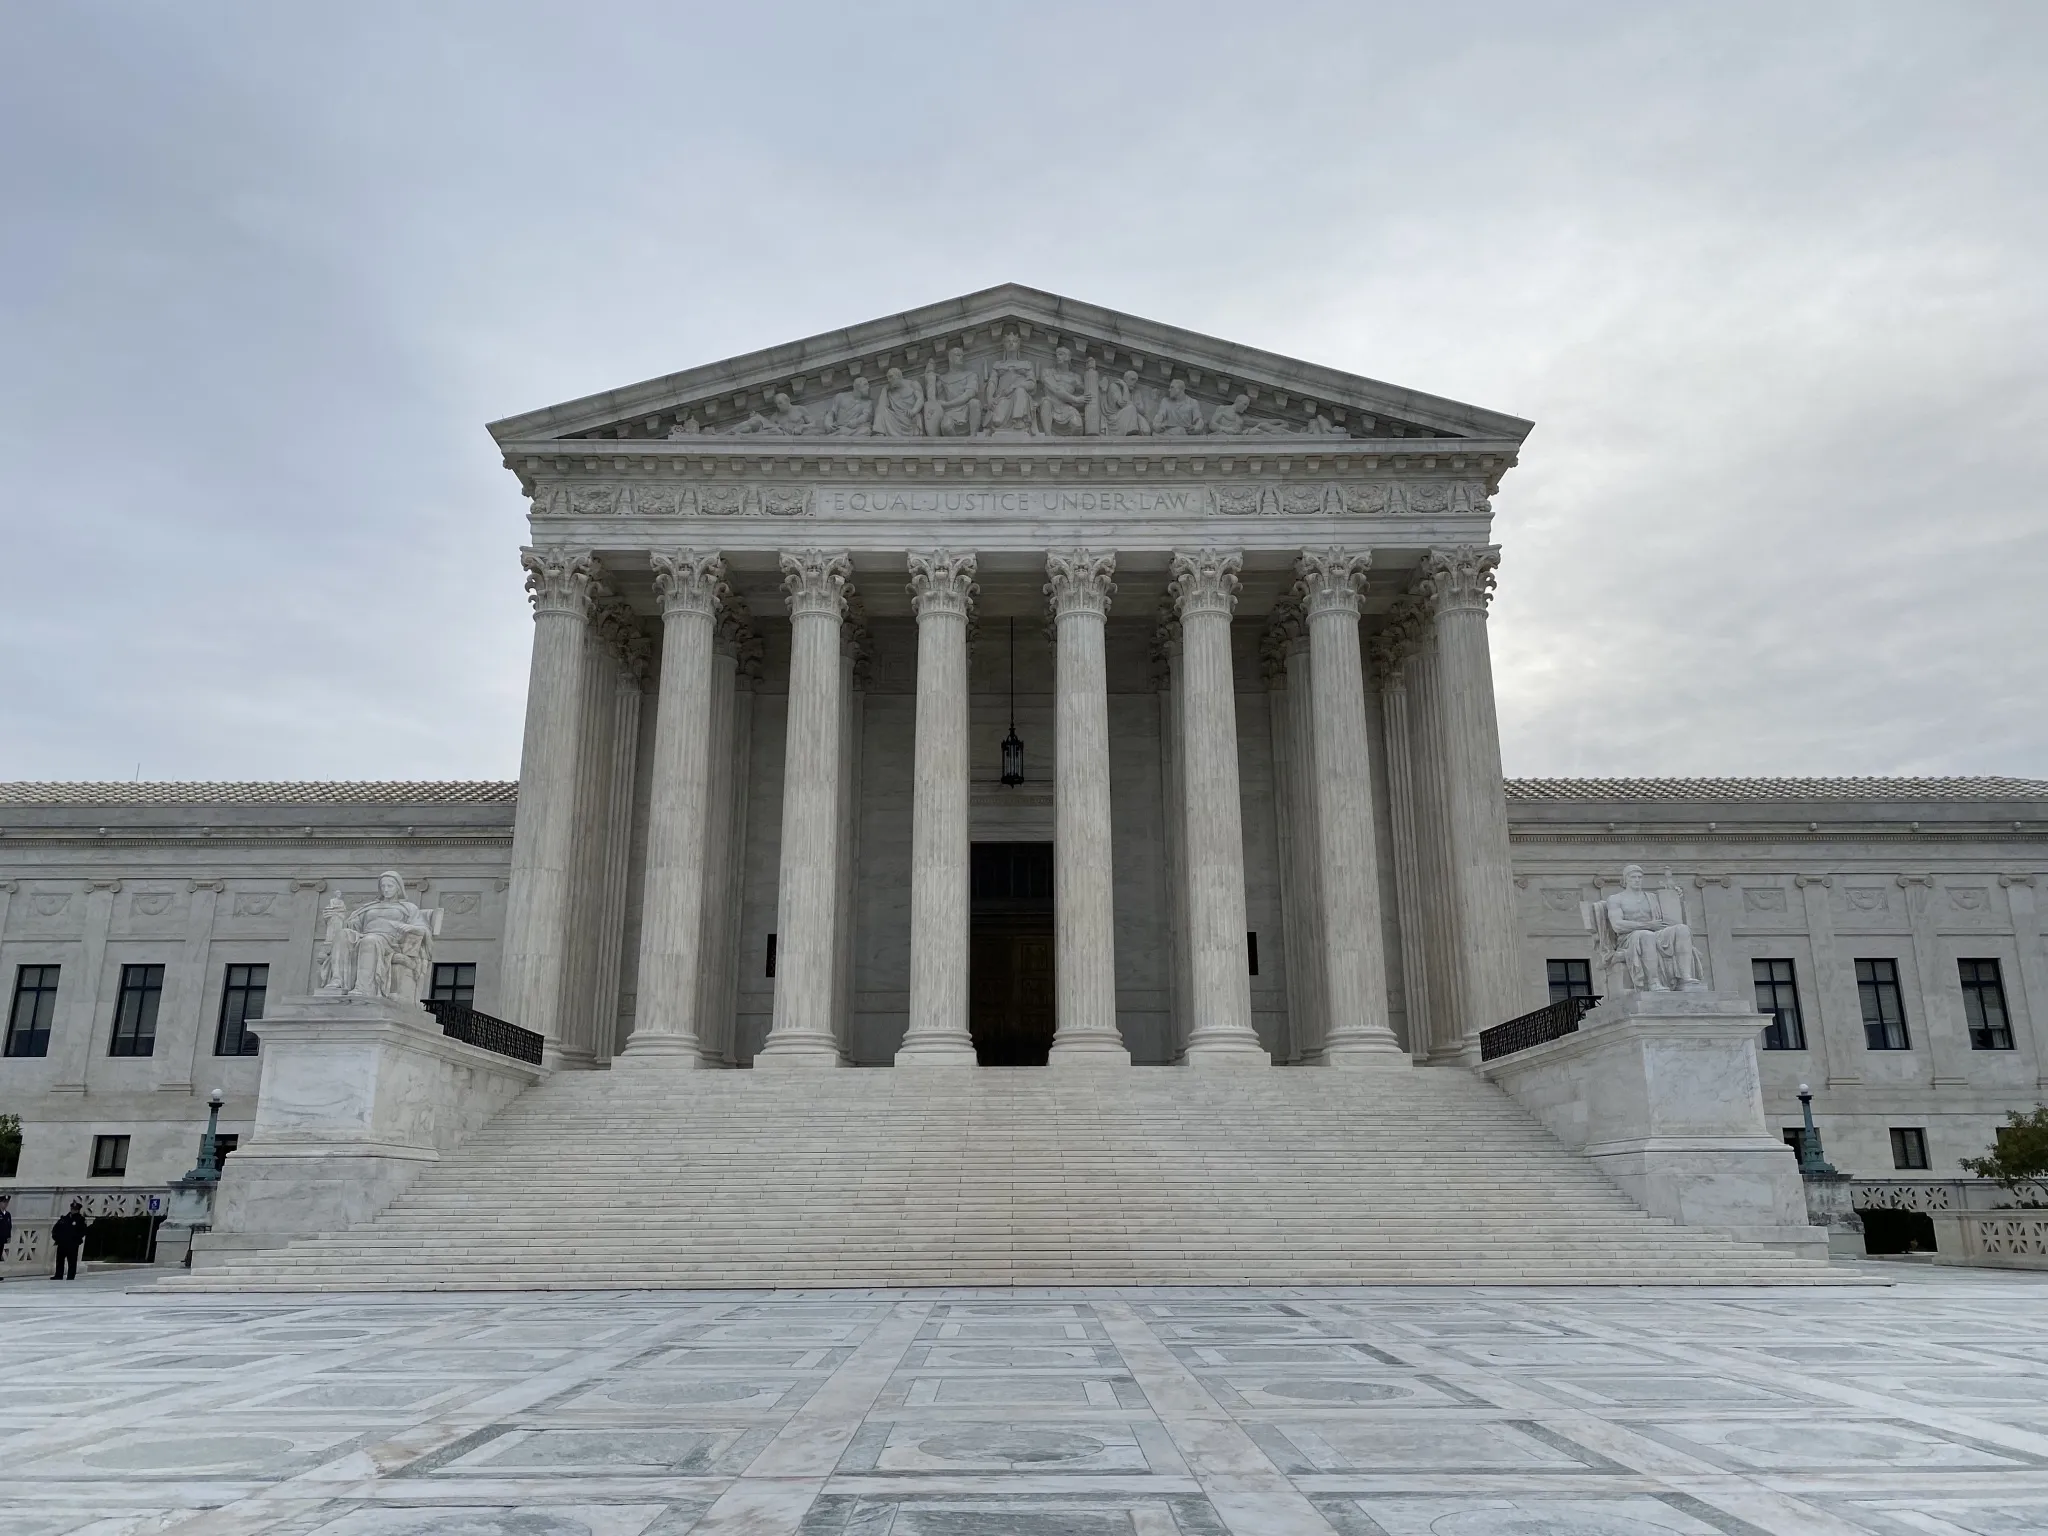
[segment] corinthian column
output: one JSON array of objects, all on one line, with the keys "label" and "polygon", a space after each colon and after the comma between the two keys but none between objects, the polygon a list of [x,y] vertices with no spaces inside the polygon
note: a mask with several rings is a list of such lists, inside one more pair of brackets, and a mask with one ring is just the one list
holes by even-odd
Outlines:
[{"label": "corinthian column", "polygon": [[707,783],[705,882],[697,992],[697,1036],[700,1058],[707,1067],[728,1065],[732,1015],[729,997],[735,977],[732,947],[738,900],[734,879],[738,862],[735,780],[738,776],[739,676],[743,652],[756,645],[743,601],[728,595],[718,616],[713,649]]},{"label": "corinthian column", "polygon": [[632,611],[621,603],[600,619],[616,661],[612,682],[612,740],[605,817],[603,885],[597,920],[598,946],[593,1008],[596,1060],[607,1064],[619,1050],[617,1037],[624,971],[623,940],[627,907],[643,687],[651,671],[651,647]]},{"label": "corinthian column", "polygon": [[1475,1056],[1478,1032],[1523,1012],[1498,731],[1486,620],[1499,559],[1498,547],[1461,547],[1431,552],[1424,561],[1419,590],[1433,611],[1436,640],[1436,686],[1453,904],[1456,908],[1458,1035],[1464,1055]]},{"label": "corinthian column", "polygon": [[812,550],[783,554],[780,561],[792,629],[778,903],[778,963],[770,1034],[755,1057],[756,1068],[840,1065],[841,1055],[834,1031],[842,731],[841,630],[851,573],[851,559],[845,554]]},{"label": "corinthian column", "polygon": [[1371,558],[1365,551],[1329,548],[1303,552],[1296,566],[1310,638],[1312,772],[1321,845],[1320,904],[1322,909],[1324,997],[1328,1023],[1323,1058],[1326,1065],[1342,1067],[1407,1064],[1388,1022],[1370,761],[1366,737],[1363,676],[1358,633],[1359,604]]},{"label": "corinthian column", "polygon": [[1184,1055],[1189,1065],[1269,1066],[1270,1056],[1252,1030],[1246,945],[1244,866],[1230,624],[1239,585],[1240,553],[1208,549],[1173,556],[1170,588],[1181,622],[1184,667],[1182,781],[1187,810],[1186,839],[1193,1020]]},{"label": "corinthian column", "polygon": [[1427,1061],[1431,1036],[1430,986],[1425,942],[1414,743],[1406,672],[1418,646],[1418,626],[1412,615],[1397,609],[1394,618],[1372,637],[1369,648],[1373,678],[1379,691],[1384,727],[1388,777],[1387,792],[1398,919],[1403,1000],[1410,1055],[1415,1061]]},{"label": "corinthian column", "polygon": [[1048,553],[1045,592],[1050,598],[1056,628],[1055,935],[1056,1032],[1049,1059],[1057,1064],[1129,1065],[1129,1053],[1117,1028],[1113,930],[1114,919],[1107,716],[1105,626],[1115,567],[1114,552],[1068,550]]},{"label": "corinthian column", "polygon": [[715,552],[685,549],[651,553],[655,590],[663,612],[663,650],[658,689],[634,1030],[625,1045],[625,1058],[661,1058],[665,1065],[685,1069],[699,1066],[698,1007],[706,868],[713,654],[716,619],[725,590],[723,562]]},{"label": "corinthian column", "polygon": [[968,1027],[970,874],[967,622],[975,585],[975,555],[936,551],[907,555],[918,634],[912,846],[909,1015],[906,1035],[894,1058],[897,1066],[973,1065],[977,1058]]},{"label": "corinthian column", "polygon": [[500,1003],[511,1021],[546,1038],[549,1057],[559,1054],[570,917],[568,898],[574,860],[578,753],[582,736],[584,652],[593,599],[602,593],[600,564],[590,552],[527,548],[521,554],[535,625],[507,905]]},{"label": "corinthian column", "polygon": [[1290,1045],[1288,1060],[1305,1064],[1320,1064],[1324,1037],[1320,999],[1323,991],[1320,884],[1310,732],[1310,668],[1306,624],[1298,604],[1291,596],[1274,609],[1262,647],[1262,664],[1267,680],[1273,755],[1276,767],[1276,819],[1279,824]]}]

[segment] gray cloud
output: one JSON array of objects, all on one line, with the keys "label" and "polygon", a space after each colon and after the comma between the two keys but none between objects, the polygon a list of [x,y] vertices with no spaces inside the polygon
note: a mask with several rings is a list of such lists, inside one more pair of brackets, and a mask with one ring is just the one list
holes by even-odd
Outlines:
[{"label": "gray cloud", "polygon": [[2048,772],[2039,690],[2048,311],[2041,278],[2046,18],[2031,5],[1036,6],[1011,18],[936,6],[704,7],[498,4],[15,8],[0,59],[0,445],[8,599],[0,608],[0,777],[494,777],[516,773],[528,629],[514,561],[524,510],[483,420],[1011,279],[1534,418],[1539,428],[1496,505],[1506,559],[1493,633],[1510,772]]}]

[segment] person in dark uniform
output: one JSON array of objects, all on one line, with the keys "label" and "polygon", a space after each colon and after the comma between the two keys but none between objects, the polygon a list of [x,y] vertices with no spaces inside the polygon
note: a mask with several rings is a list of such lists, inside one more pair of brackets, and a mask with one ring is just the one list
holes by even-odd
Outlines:
[{"label": "person in dark uniform", "polygon": [[52,1279],[76,1279],[79,1252],[86,1236],[87,1222],[82,1213],[82,1202],[74,1198],[67,1213],[53,1226],[52,1237],[56,1255],[56,1269]]},{"label": "person in dark uniform", "polygon": [[0,1261],[4,1261],[7,1249],[11,1243],[13,1227],[13,1218],[10,1206],[10,1197],[0,1194]]}]

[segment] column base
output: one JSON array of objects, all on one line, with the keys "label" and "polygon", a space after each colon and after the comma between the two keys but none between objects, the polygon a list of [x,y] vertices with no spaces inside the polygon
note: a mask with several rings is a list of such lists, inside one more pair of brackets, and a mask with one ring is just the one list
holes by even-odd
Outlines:
[{"label": "column base", "polygon": [[1355,1070],[1407,1069],[1414,1064],[1410,1055],[1389,1032],[1369,1034],[1356,1039],[1338,1039],[1328,1043],[1318,1064],[1328,1068]]},{"label": "column base", "polygon": [[753,1063],[755,1070],[807,1069],[839,1068],[844,1064],[836,1039],[827,1034],[804,1034],[786,1033],[780,1036],[771,1035],[756,1054]]},{"label": "column base", "polygon": [[565,1047],[551,1044],[547,1049],[547,1063],[552,1070],[569,1071],[594,1070],[600,1065],[594,1052],[582,1047]]},{"label": "column base", "polygon": [[1061,1068],[1128,1068],[1132,1065],[1129,1051],[1118,1032],[1092,1032],[1079,1035],[1056,1034],[1048,1054],[1048,1065]]},{"label": "column base", "polygon": [[1199,1033],[1191,1037],[1185,1049],[1183,1064],[1193,1068],[1266,1068],[1272,1065],[1270,1054],[1251,1032],[1228,1031],[1206,1039]]},{"label": "column base", "polygon": [[698,1070],[704,1065],[700,1045],[695,1039],[676,1035],[647,1034],[637,1032],[629,1036],[622,1053],[613,1061],[613,1070],[628,1069],[657,1065],[666,1070]]},{"label": "column base", "polygon": [[957,1068],[978,1066],[978,1056],[970,1038],[962,1037],[937,1036],[924,1039],[906,1039],[897,1049],[891,1065],[900,1068]]}]

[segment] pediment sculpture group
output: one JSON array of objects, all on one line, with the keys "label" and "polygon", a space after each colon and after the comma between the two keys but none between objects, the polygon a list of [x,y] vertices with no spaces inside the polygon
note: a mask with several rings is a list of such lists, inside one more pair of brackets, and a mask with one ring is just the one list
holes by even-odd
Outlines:
[{"label": "pediment sculpture group", "polygon": [[1137,370],[1107,371],[1085,354],[1077,365],[1069,348],[1057,346],[1050,361],[1041,363],[1023,355],[1014,333],[985,370],[969,362],[960,346],[949,349],[943,368],[934,356],[919,375],[891,365],[879,386],[859,374],[821,410],[798,404],[786,390],[773,393],[770,406],[734,424],[700,428],[692,421],[679,424],[667,434],[674,439],[698,434],[809,437],[1029,438],[1034,437],[1349,436],[1312,401],[1303,401],[1305,422],[1250,417],[1251,394],[1239,391],[1229,403],[1207,408],[1188,392],[1185,379],[1172,378],[1163,392],[1141,385]]}]

